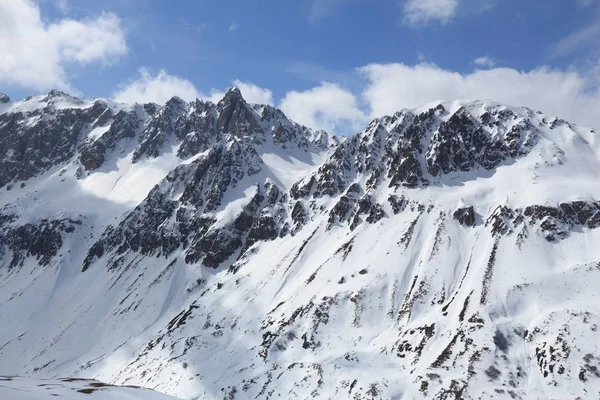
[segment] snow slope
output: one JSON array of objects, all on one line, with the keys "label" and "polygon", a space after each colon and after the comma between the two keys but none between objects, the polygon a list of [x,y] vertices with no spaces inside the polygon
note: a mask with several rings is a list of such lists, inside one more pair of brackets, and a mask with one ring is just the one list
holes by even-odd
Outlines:
[{"label": "snow slope", "polygon": [[[17,176],[1,194],[0,243],[0,374],[56,379],[65,376],[96,379],[113,384],[142,386],[187,399],[242,398],[321,398],[382,399],[511,398],[534,399],[596,398],[600,394],[599,299],[595,285],[600,268],[600,140],[596,132],[532,110],[479,101],[442,103],[374,120],[364,131],[342,142],[293,124],[272,107],[245,104],[234,90],[218,105],[173,101],[172,107],[158,110],[145,106],[108,105],[140,116],[134,136],[120,135],[113,148],[111,138],[100,167],[82,172],[84,144],[118,130],[110,128],[99,136],[95,113],[83,124],[69,161],[61,161],[21,182]],[[77,101],[75,107],[85,109],[94,102]]]},{"label": "snow slope", "polygon": [[105,384],[100,382],[80,379],[66,378],[58,380],[35,380],[18,377],[0,377],[0,398],[14,400],[44,400],[50,398],[58,398],[72,400],[88,400],[93,393],[93,400],[176,400],[172,397],[160,394],[140,388],[130,387],[118,387]]}]

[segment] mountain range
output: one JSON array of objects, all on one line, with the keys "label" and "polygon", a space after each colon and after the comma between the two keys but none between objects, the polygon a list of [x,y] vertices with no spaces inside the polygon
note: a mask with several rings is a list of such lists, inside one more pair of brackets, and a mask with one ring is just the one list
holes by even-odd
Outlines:
[{"label": "mountain range", "polygon": [[59,91],[14,102],[0,94],[0,375],[47,379],[94,379],[110,384],[146,387],[184,399],[586,399],[600,396],[599,294],[596,285],[600,272],[600,143],[598,132],[531,109],[484,101],[441,102],[375,119],[361,132],[347,138],[303,127],[272,106],[247,103],[238,88],[231,88],[220,102],[172,98],[164,104],[123,104],[105,99],[82,100]]}]

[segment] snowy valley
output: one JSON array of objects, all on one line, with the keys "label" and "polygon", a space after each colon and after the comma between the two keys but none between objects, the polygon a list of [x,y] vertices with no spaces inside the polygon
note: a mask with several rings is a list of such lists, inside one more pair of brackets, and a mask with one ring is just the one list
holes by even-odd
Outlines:
[{"label": "snowy valley", "polygon": [[[600,142],[598,132],[534,110],[486,101],[445,101],[375,119],[361,132],[346,139],[300,126],[274,107],[247,103],[238,88],[232,88],[218,104],[199,100],[189,103],[175,97],[164,104],[123,104],[104,99],[82,100],[57,91],[15,102],[0,94],[0,376],[0,399],[7,388],[30,388],[28,400],[41,398],[47,378],[67,400],[96,381],[64,382],[65,377],[97,380],[112,385],[140,386],[183,399],[583,399],[600,397],[600,296],[596,285],[600,272]],[[96,385],[92,399],[151,398],[150,392]]]}]

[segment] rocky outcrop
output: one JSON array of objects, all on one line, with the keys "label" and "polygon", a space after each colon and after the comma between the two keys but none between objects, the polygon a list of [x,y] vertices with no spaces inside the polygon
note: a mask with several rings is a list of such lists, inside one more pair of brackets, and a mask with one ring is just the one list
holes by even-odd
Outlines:
[{"label": "rocky outcrop", "polygon": [[101,110],[92,108],[88,109],[54,109],[49,104],[47,108],[26,112],[13,112],[0,114],[0,154],[4,155],[0,160],[0,186],[4,186],[14,180],[25,181],[37,175],[46,171],[53,166],[62,164],[72,159],[75,154],[77,142],[83,133],[88,129],[89,125],[101,115]]},{"label": "rocky outcrop", "polygon": [[187,109],[187,103],[179,97],[173,97],[157,112],[151,118],[149,122],[140,135],[139,140],[140,144],[135,150],[133,154],[132,162],[137,162],[143,157],[155,158],[159,156],[161,151],[164,147],[171,136],[177,137],[179,133],[181,124],[183,123]]},{"label": "rocky outcrop", "polygon": [[237,137],[242,137],[251,135],[254,133],[262,133],[263,131],[257,120],[256,116],[250,106],[245,102],[239,89],[236,86],[228,91],[223,99],[218,103],[217,107],[219,114],[217,122],[217,126],[220,132],[229,133]]},{"label": "rocky outcrop", "polygon": [[509,235],[527,225],[538,229],[548,242],[556,242],[565,239],[576,226],[594,229],[600,227],[600,203],[576,201],[568,203],[562,203],[555,207],[536,205],[514,210],[504,206],[498,207],[486,221],[486,226],[491,227],[492,234],[498,236]]},{"label": "rocky outcrop", "polygon": [[463,227],[476,227],[476,214],[472,205],[468,207],[462,208],[457,209],[453,214],[453,218],[460,223]]},{"label": "rocky outcrop", "polygon": [[106,107],[96,122],[94,126],[100,128],[104,126],[112,119],[110,126],[106,132],[97,138],[87,138],[80,147],[79,152],[79,160],[87,171],[92,171],[98,169],[104,162],[108,151],[114,150],[118,142],[123,139],[130,138],[135,138],[137,130],[141,122],[139,120],[135,111],[128,112],[121,110],[113,118],[112,114],[112,110]]},{"label": "rocky outcrop", "polygon": [[342,193],[357,180],[364,179],[366,189],[374,189],[384,182],[391,188],[397,189],[404,188],[413,189],[442,183],[445,176],[455,173],[484,170],[492,171],[503,162],[509,162],[528,153],[538,140],[538,130],[530,121],[498,106],[488,106],[483,114],[477,115],[475,106],[461,108],[451,114],[441,105],[420,113],[405,110],[392,115],[373,120],[364,132],[342,143],[315,173],[294,185],[290,193],[293,198],[319,198],[325,196],[334,197]]},{"label": "rocky outcrop", "polygon": [[0,245],[10,250],[12,254],[12,258],[7,268],[21,267],[26,257],[34,257],[39,265],[47,267],[63,246],[63,235],[73,233],[81,221],[68,219],[56,220],[43,219],[36,223],[30,223],[14,226],[9,223],[16,218],[13,216],[6,216],[4,215],[0,217]]}]

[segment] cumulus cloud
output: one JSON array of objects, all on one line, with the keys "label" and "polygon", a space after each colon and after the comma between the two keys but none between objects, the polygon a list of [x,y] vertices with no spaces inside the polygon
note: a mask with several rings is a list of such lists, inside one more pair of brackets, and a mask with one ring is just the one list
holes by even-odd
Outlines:
[{"label": "cumulus cloud", "polygon": [[477,65],[481,67],[489,68],[493,68],[495,66],[495,62],[493,58],[486,56],[475,58],[474,63]]},{"label": "cumulus cloud", "polygon": [[163,104],[175,95],[185,100],[190,101],[195,99],[204,97],[196,88],[192,82],[186,79],[171,75],[165,70],[160,70],[157,75],[153,75],[146,69],[141,67],[138,78],[122,85],[119,91],[113,97],[115,101],[126,103],[146,103],[151,102]]},{"label": "cumulus cloud", "polygon": [[403,9],[405,23],[414,26],[418,26],[427,24],[431,22],[440,22],[443,24],[449,22],[454,16],[456,12],[458,4],[458,0],[408,0],[404,2]]},{"label": "cumulus cloud", "polygon": [[254,103],[272,105],[274,104],[272,91],[268,89],[262,88],[250,82],[243,82],[239,80],[234,80],[233,84],[239,88],[245,100],[250,103]]},{"label": "cumulus cloud", "polygon": [[[198,98],[212,101],[216,103],[222,99],[225,94],[225,90],[212,89],[209,94],[206,94],[196,88],[193,82],[181,77],[169,74],[166,70],[160,70],[155,76],[145,68],[141,68],[138,72],[138,76],[134,79],[121,85],[120,89],[112,96],[115,101],[126,103],[142,103],[153,102],[159,104],[165,104],[172,96],[177,96],[187,101],[192,101]],[[273,105],[273,96],[271,91],[260,87],[250,82],[245,82],[235,79],[232,83],[240,89],[246,101],[250,103],[255,103]]]},{"label": "cumulus cloud", "polygon": [[[365,114],[360,110],[356,96],[349,91],[335,84],[325,82],[316,87],[306,91],[288,91],[278,106],[293,120],[312,128],[319,128],[339,133],[343,131],[349,133],[359,130],[365,121]],[[220,89],[211,89],[208,95],[197,89],[195,85],[190,81],[181,77],[171,75],[164,69],[154,75],[143,67],[136,78],[121,85],[119,91],[112,96],[115,101],[126,103],[142,103],[153,102],[159,104],[163,104],[175,95],[187,101],[191,101],[197,98],[209,100],[217,104],[224,96],[227,91]],[[247,102],[271,105],[275,104],[272,91],[261,87],[251,82],[235,80],[231,83],[238,87]]]},{"label": "cumulus cloud", "polygon": [[46,23],[41,16],[39,5],[31,0],[1,0],[0,5],[0,53],[2,57],[0,63],[0,83],[41,90],[56,88],[71,90],[66,70],[67,66],[97,62],[111,63],[114,59],[127,53],[125,34],[118,17],[111,13],[103,13],[96,18],[79,20],[64,19],[51,23]]},{"label": "cumulus cloud", "polygon": [[563,70],[540,67],[527,72],[509,68],[495,68],[464,74],[442,69],[433,64],[424,63],[413,66],[398,64],[372,64],[358,69],[366,78],[368,83],[362,94],[370,106],[371,116],[391,114],[403,108],[413,108],[439,100],[470,99],[489,99],[516,106],[524,105],[584,125],[600,127],[600,117],[598,113],[600,106],[600,72],[597,67],[587,71]]},{"label": "cumulus cloud", "polygon": [[296,91],[291,91],[287,93],[280,103],[280,107],[286,114],[290,118],[297,122],[313,128],[319,128],[331,131],[338,132],[345,129],[359,129],[361,124],[365,122],[365,116],[359,107],[357,99],[351,92],[333,83],[323,82],[321,85],[305,91],[300,92]]}]

